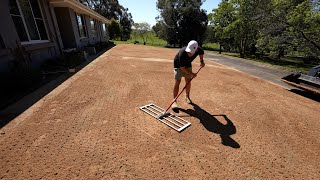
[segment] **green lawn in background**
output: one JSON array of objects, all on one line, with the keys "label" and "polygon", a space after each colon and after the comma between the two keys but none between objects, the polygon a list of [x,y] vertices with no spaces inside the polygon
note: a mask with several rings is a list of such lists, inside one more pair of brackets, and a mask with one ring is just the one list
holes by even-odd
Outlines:
[{"label": "green lawn in background", "polygon": [[[165,47],[167,44],[165,40],[160,39],[153,34],[151,33],[149,33],[147,38],[146,39],[146,45],[152,46]],[[116,44],[134,44],[135,40],[136,41],[140,42],[137,44],[143,44],[144,42],[142,37],[140,36],[132,36],[130,37],[132,38],[127,41],[117,41],[119,40],[112,41]]]},{"label": "green lawn in background", "polygon": [[[249,60],[264,63],[269,65],[275,68],[282,69],[290,71],[300,71],[304,73],[308,73],[309,69],[315,66],[313,63],[313,65],[309,64],[305,64],[301,58],[293,58],[287,57],[280,59],[282,60],[277,60],[265,59],[254,57],[251,58],[247,57],[246,60]],[[146,45],[150,46],[165,47],[166,47],[167,43],[163,40],[158,38],[154,34],[150,33],[149,36],[146,41]],[[219,44],[217,43],[204,43],[202,47],[204,48],[206,53],[210,53],[217,54],[219,53]],[[113,42],[116,44],[134,44],[135,40],[136,41],[140,42],[137,44],[142,44],[143,46],[143,40],[141,37],[137,36],[132,36],[130,40],[126,41],[122,41],[114,40]],[[230,56],[240,58],[240,57],[239,53],[223,52],[222,51],[222,55]]]}]

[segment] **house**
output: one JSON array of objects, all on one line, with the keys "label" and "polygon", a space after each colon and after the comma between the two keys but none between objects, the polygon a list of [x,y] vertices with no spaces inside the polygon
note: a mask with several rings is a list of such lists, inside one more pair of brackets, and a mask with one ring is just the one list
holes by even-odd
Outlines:
[{"label": "house", "polygon": [[9,71],[10,67],[10,63],[14,58],[12,50],[18,47],[22,47],[32,61],[32,67],[40,66],[45,60],[61,56],[61,55],[65,49],[75,48],[79,48],[102,41],[108,41],[109,39],[106,24],[108,20],[88,7],[76,0],[0,0],[0,73],[3,72]]}]

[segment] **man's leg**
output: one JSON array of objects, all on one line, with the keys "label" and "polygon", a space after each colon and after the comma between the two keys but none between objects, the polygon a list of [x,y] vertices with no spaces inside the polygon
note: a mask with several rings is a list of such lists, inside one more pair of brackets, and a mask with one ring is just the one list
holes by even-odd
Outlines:
[{"label": "man's leg", "polygon": [[190,104],[191,103],[192,103],[190,99],[190,95],[191,85],[191,81],[190,83],[191,79],[192,78],[185,78],[185,83],[188,84],[186,83],[190,82],[186,88],[186,102]]},{"label": "man's leg", "polygon": [[[179,87],[181,80],[175,80],[175,83],[173,91],[173,98],[175,99],[178,94],[179,90]],[[172,106],[173,107],[177,107],[177,103],[175,101]]]}]

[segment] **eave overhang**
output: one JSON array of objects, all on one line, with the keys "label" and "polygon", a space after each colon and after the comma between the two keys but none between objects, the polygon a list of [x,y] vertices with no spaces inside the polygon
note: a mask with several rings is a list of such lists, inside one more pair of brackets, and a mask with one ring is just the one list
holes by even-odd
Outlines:
[{"label": "eave overhang", "polygon": [[85,14],[104,23],[108,23],[109,21],[109,20],[102,16],[98,13],[81,3],[75,0],[49,0],[50,4],[54,7],[67,7],[72,9],[76,12],[81,14]]}]

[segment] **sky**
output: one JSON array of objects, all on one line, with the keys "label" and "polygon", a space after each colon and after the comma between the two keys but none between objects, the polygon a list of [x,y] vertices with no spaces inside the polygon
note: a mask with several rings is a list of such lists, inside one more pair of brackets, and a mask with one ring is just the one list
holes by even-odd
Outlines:
[{"label": "sky", "polygon": [[[145,22],[150,23],[151,27],[156,24],[156,20],[154,19],[160,14],[157,10],[156,5],[157,0],[118,0],[119,4],[126,8],[128,8],[132,16],[134,22],[137,23]],[[206,0],[201,7],[207,11],[207,15],[209,12],[210,14],[213,9],[218,7],[218,4],[222,1],[220,0]]]}]

